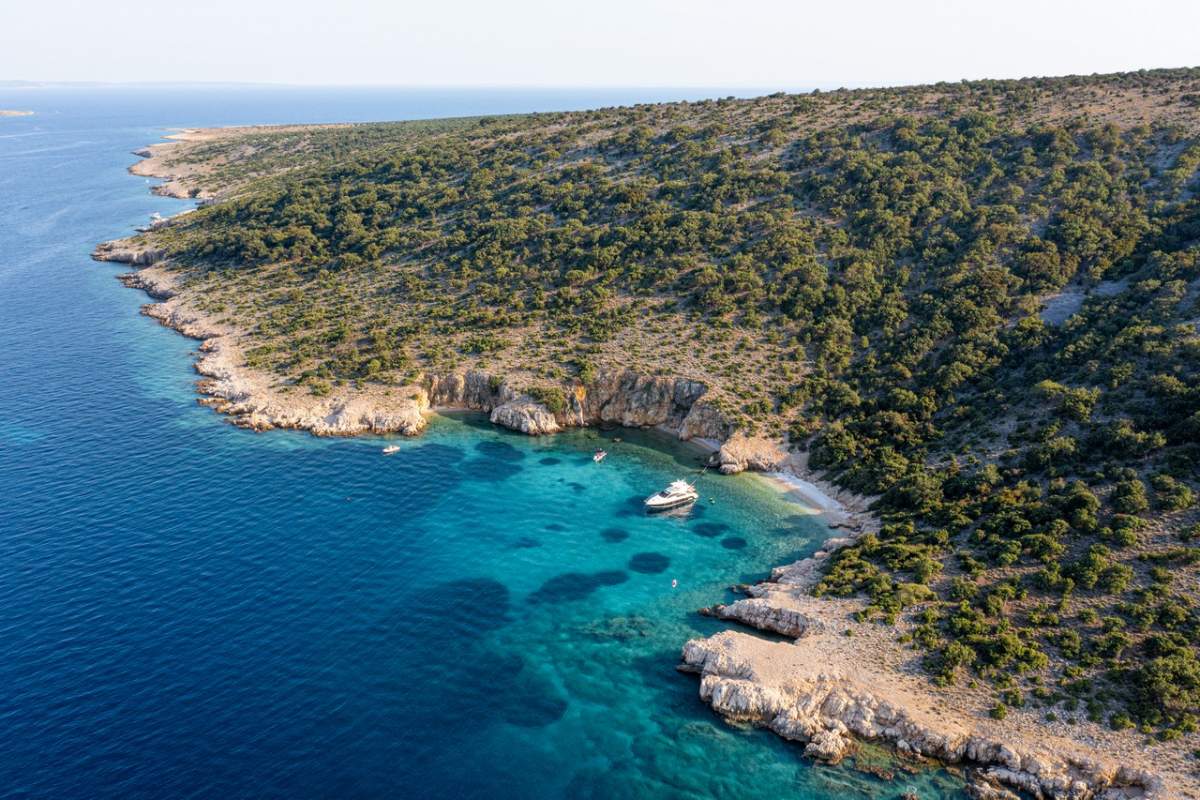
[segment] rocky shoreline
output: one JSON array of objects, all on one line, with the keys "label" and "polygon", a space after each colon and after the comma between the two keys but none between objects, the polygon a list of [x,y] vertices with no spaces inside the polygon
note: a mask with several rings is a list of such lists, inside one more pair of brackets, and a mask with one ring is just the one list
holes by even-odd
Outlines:
[{"label": "rocky shoreline", "polygon": [[[1172,781],[1137,766],[1114,764],[1104,755],[1122,751],[1119,746],[1089,747],[1075,738],[1048,734],[1031,714],[1012,714],[1006,725],[933,688],[911,663],[889,628],[853,620],[860,601],[817,598],[810,594],[825,557],[879,526],[866,498],[849,495],[811,474],[804,454],[790,454],[777,442],[745,435],[728,422],[701,381],[604,369],[589,384],[562,384],[564,407],[554,410],[497,375],[479,370],[428,376],[409,386],[337,387],[325,398],[282,385],[244,365],[241,333],[194,309],[158,252],[119,241],[99,245],[92,257],[133,267],[118,276],[125,285],[145,291],[156,301],[143,306],[142,313],[200,342],[197,362],[199,402],[227,416],[233,424],[256,430],[292,428],[323,436],[351,436],[365,433],[419,435],[437,409],[468,409],[487,413],[492,423],[531,435],[552,434],[569,427],[604,425],[660,428],[713,449],[713,464],[726,474],[751,469],[773,475],[843,535],[829,539],[814,556],[774,570],[770,580],[747,588],[748,597],[702,612],[792,641],[773,641],[735,629],[685,643],[679,670],[700,675],[700,696],[727,719],[766,727],[787,739],[803,742],[807,756],[834,762],[852,752],[860,739],[887,743],[904,756],[970,766],[970,792],[976,798],[1016,798],[1014,791],[1057,799],[1200,798],[1200,788],[1177,768],[1168,772]],[[165,143],[138,153],[146,158],[132,172],[170,179],[155,191],[180,197],[204,197],[194,174],[157,175],[154,156],[171,145]]]},{"label": "rocky shoreline", "polygon": [[[853,751],[857,740],[884,742],[894,747],[902,756],[974,767],[968,783],[973,797],[1016,799],[1015,790],[1039,797],[1085,800],[1092,798],[1163,798],[1179,796],[1168,791],[1163,780],[1149,770],[1114,764],[1048,740],[1034,748],[1019,746],[976,730],[959,720],[913,711],[920,703],[891,691],[882,692],[866,678],[845,673],[799,655],[800,645],[765,641],[738,631],[725,631],[707,639],[687,642],[679,670],[700,674],[700,696],[727,719],[763,726],[787,739],[805,743],[804,755],[834,764]],[[723,618],[765,620],[755,611],[745,618],[733,614]],[[806,620],[805,634],[819,622]]]},{"label": "rocky shoreline", "polygon": [[246,368],[241,359],[240,332],[220,324],[190,306],[159,251],[139,248],[119,239],[96,247],[95,260],[127,264],[135,269],[117,276],[126,286],[143,290],[158,302],[143,305],[141,312],[168,327],[202,342],[194,369],[203,377],[196,385],[202,396],[200,402],[228,416],[233,424],[260,431],[278,428],[305,430],[320,436],[352,436],[366,433],[416,435],[424,429],[429,414],[437,408],[474,410],[487,413],[492,423],[531,435],[553,434],[569,427],[611,425],[668,430],[682,440],[696,440],[716,445],[714,463],[723,473],[779,469],[788,458],[778,443],[741,434],[706,397],[708,386],[688,378],[647,375],[620,369],[601,370],[593,381],[559,386],[566,404],[556,411],[513,386],[505,377],[479,370],[427,376],[419,383],[400,387],[376,386],[337,390],[321,398],[276,385],[270,377]]},{"label": "rocky shoreline", "polygon": [[1004,722],[986,717],[979,706],[956,692],[939,692],[924,678],[887,628],[855,619],[862,601],[815,597],[811,590],[821,574],[822,561],[855,539],[854,535],[828,539],[813,556],[774,570],[769,580],[745,588],[748,598],[702,610],[704,614],[793,641],[772,641],[735,629],[685,643],[679,670],[700,676],[700,697],[728,720],[767,728],[787,739],[803,743],[806,756],[834,764],[855,751],[860,741],[879,742],[893,747],[901,757],[968,767],[968,794],[981,800],[1014,800],[1023,795],[1056,800],[1110,800],[1196,798],[1195,780],[1114,759],[1109,754],[1120,751],[1114,746],[1103,751],[1046,731],[1027,731],[1027,714]]},{"label": "rocky shoreline", "polygon": [[[714,449],[713,462],[726,474],[748,469],[771,473],[844,535],[828,539],[814,556],[774,570],[769,581],[746,588],[749,597],[702,611],[708,615],[796,641],[775,643],[734,629],[685,643],[679,670],[700,674],[700,697],[728,719],[763,726],[788,739],[804,742],[806,756],[833,762],[852,752],[858,739],[886,742],[903,755],[974,766],[970,790],[978,798],[1016,798],[1009,788],[1044,797],[1068,800],[1195,797],[1169,792],[1161,777],[1130,765],[1114,766],[1094,752],[1075,755],[1067,742],[1049,751],[1013,745],[1013,736],[981,734],[962,710],[948,716],[917,714],[914,709],[938,702],[925,679],[897,694],[898,669],[882,669],[864,679],[845,667],[884,647],[878,626],[851,622],[852,602],[812,597],[823,558],[879,526],[865,499],[844,493],[810,473],[804,454],[787,454],[778,443],[742,435],[705,399],[706,385],[684,378],[642,375],[628,370],[602,370],[591,384],[563,386],[567,406],[558,412],[510,386],[502,377],[478,370],[426,377],[419,385],[350,389],[321,398],[282,389],[242,364],[239,333],[190,308],[159,252],[138,249],[118,240],[98,246],[95,259],[135,267],[117,276],[126,286],[144,291],[156,301],[142,306],[142,313],[187,336],[201,340],[197,362],[199,402],[229,417],[233,424],[260,431],[278,428],[305,430],[320,436],[351,436],[365,433],[419,435],[436,409],[468,409],[487,413],[492,423],[531,435],[552,434],[569,427],[604,425],[659,428]],[[843,660],[832,656],[853,642]],[[855,627],[859,636],[844,635]]]}]

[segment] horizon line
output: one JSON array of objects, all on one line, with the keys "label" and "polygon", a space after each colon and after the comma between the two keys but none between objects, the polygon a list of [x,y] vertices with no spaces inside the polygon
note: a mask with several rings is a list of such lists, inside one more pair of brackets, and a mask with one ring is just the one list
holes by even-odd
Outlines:
[{"label": "horizon line", "polygon": [[767,84],[674,84],[669,82],[649,84],[608,84],[592,83],[570,84],[476,83],[422,84],[396,83],[314,83],[248,80],[244,81],[212,80],[74,80],[0,79],[0,90],[71,88],[146,88],[179,87],[249,89],[383,89],[417,91],[462,91],[467,90],[516,91],[705,91],[809,93],[815,90],[826,91],[896,88],[983,81],[1013,81],[1128,74],[1147,72],[1198,69],[1200,65],[1184,65],[1112,71],[1074,72],[1052,75],[1024,75],[1017,77],[962,77],[950,79],[899,80],[895,82],[873,81],[816,81],[801,83]]}]

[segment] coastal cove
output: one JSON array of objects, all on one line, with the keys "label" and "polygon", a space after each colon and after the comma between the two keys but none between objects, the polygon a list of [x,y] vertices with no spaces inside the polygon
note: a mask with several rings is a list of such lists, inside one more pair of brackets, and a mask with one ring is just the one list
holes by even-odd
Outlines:
[{"label": "coastal cove", "polygon": [[[16,794],[124,797],[140,794],[480,797],[777,796],[890,798],[911,790],[927,800],[961,797],[961,778],[940,769],[908,773],[881,759],[874,764],[896,775],[889,781],[844,765],[819,767],[773,733],[725,724],[697,695],[696,680],[675,672],[683,643],[730,627],[695,611],[738,598],[727,587],[765,579],[770,568],[810,555],[830,533],[826,526],[757,476],[702,476],[702,501],[688,518],[647,518],[640,498],[698,467],[699,452],[654,431],[574,429],[540,439],[507,432],[477,414],[436,415],[420,438],[324,439],[293,431],[247,432],[196,405],[191,367],[197,345],[137,313],[145,298],[114,281],[119,270],[87,258],[94,243],[128,234],[152,212],[175,214],[189,204],[149,194],[145,181],[126,175],[129,154],[177,126],[313,121],[313,108],[327,108],[328,122],[592,106],[657,97],[478,96],[443,99],[380,93],[354,102],[282,92],[259,98],[204,91],[191,95],[111,94],[105,102],[55,91],[0,98],[0,105],[37,110],[0,128],[0,331],[3,335],[0,440],[0,541],[9,577],[3,587],[0,779]],[[589,455],[601,443],[611,454],[600,466]],[[379,449],[394,440],[402,451],[385,459]]]},{"label": "coastal cove", "polygon": [[[775,108],[776,122],[825,120],[804,97],[793,108],[774,96],[751,101],[599,111],[551,117],[465,118],[382,125],[187,130],[163,144],[138,149],[134,174],[165,179],[154,192],[206,200],[199,212],[156,222],[142,235],[101,245],[93,257],[132,266],[120,279],[156,299],[142,313],[199,340],[200,401],[250,429],[298,428],[322,435],[422,432],[433,409],[474,409],[504,428],[539,436],[579,427],[652,427],[713,447],[721,473],[773,469],[837,530],[810,558],[778,562],[768,581],[736,588],[750,597],[706,607],[703,614],[798,641],[788,646],[734,628],[684,645],[681,670],[700,673],[700,696],[730,720],[764,726],[804,746],[804,754],[835,762],[855,752],[860,740],[884,741],[905,753],[968,766],[973,795],[1007,799],[1009,788],[1055,798],[1192,797],[1196,790],[1192,753],[1183,736],[1191,724],[1171,694],[1185,684],[1153,677],[1164,668],[1187,674],[1187,663],[1140,621],[1140,652],[1152,657],[1128,684],[1114,655],[1138,653],[1125,632],[1084,644],[1077,631],[1055,631],[1079,579],[1078,622],[1083,628],[1127,624],[1100,618],[1089,590],[1125,592],[1139,571],[1155,585],[1140,596],[1162,595],[1171,573],[1137,563],[1181,559],[1187,552],[1168,548],[1186,514],[1136,536],[1138,503],[1120,494],[1145,488],[1127,472],[1089,473],[1091,486],[1119,478],[1111,527],[1100,529],[1094,513],[1067,513],[1075,501],[1104,506],[1084,481],[1048,480],[1044,487],[1018,479],[1037,472],[1038,453],[1000,455],[1016,469],[983,464],[964,498],[959,453],[941,470],[907,440],[910,457],[846,431],[910,437],[912,422],[933,412],[930,376],[910,382],[920,395],[899,390],[883,375],[861,386],[895,409],[872,414],[860,395],[828,379],[845,367],[831,363],[811,373],[802,348],[748,310],[740,318],[746,333],[730,353],[711,348],[731,318],[718,312],[707,327],[674,298],[639,304],[643,286],[626,287],[645,317],[632,325],[627,310],[605,306],[614,272],[563,271],[541,262],[518,236],[497,247],[496,231],[522,231],[530,207],[517,205],[507,224],[457,225],[496,213],[489,184],[519,204],[524,182],[500,179],[454,137],[488,142],[501,170],[530,156],[507,136],[530,127],[545,133],[565,121],[586,137],[588,120],[617,116],[606,150],[631,144],[628,114],[645,119],[679,114],[744,123],[751,109]],[[1007,505],[1036,525],[1057,514],[1054,536],[1089,534],[1130,549],[1113,564],[1111,547],[1098,543],[1075,561],[1058,562],[1068,545],[1032,535],[1003,544],[1022,530],[1000,516],[972,531],[971,515],[1003,513]],[[1085,406],[1052,408],[1059,384],[1042,382],[1029,405],[1087,423],[1100,392],[1073,392]],[[687,157],[689,130],[657,122],[638,147]],[[754,416],[792,413],[813,388],[830,392],[821,415],[793,420],[787,429]],[[781,377],[801,383],[771,402],[749,402],[744,387]],[[1150,475],[1157,489],[1183,488],[1154,502],[1164,510],[1185,510],[1194,497],[1176,478]],[[464,159],[434,189],[413,177],[436,165],[447,150],[446,144]],[[456,181],[470,188],[463,213],[431,216],[432,231],[415,222],[460,193]],[[602,225],[589,246],[566,257],[566,265],[608,259]],[[577,149],[545,151],[573,175],[573,158],[592,154],[585,138]],[[1021,503],[1017,494],[994,495],[999,480],[1022,492],[1049,492],[1046,503]],[[1047,568],[1003,577],[1024,549]],[[512,258],[518,258],[534,288],[511,294]],[[1077,666],[1051,662],[1049,653],[1076,659],[1106,683],[1098,686]],[[1104,710],[1115,694],[1146,724],[1138,727],[1127,714]],[[411,265],[442,246],[455,264]],[[946,424],[967,410],[948,385]],[[996,426],[998,434],[1020,442],[1020,416]],[[666,228],[639,241],[661,253],[672,232]],[[362,158],[328,156],[340,141],[366,150]],[[1120,281],[1098,286],[1098,297],[1119,296],[1134,284]],[[1181,726],[1145,739],[1165,711]],[[563,213],[590,191],[566,183]],[[550,240],[579,227],[575,218],[543,229]],[[518,345],[492,332],[525,320]],[[1028,313],[1041,301],[1031,295],[1005,313]],[[1084,440],[1092,451],[1101,446],[1098,419]],[[382,140],[399,150],[395,161],[371,149]],[[1188,614],[1179,606],[1161,624],[1174,629]],[[987,686],[962,674],[974,660]],[[997,567],[993,587],[980,580],[989,563]],[[697,217],[687,210],[672,218],[684,228]],[[843,416],[853,408],[864,420],[848,428]],[[344,195],[347,176],[360,191],[352,202]],[[1038,598],[1061,593],[1056,613]],[[1025,690],[1015,688],[1005,665],[1014,665]],[[622,206],[600,202],[591,211],[608,214]],[[1046,321],[1030,316],[1023,323],[1045,332]],[[1112,608],[1120,614],[1147,614],[1128,604]],[[417,155],[403,155],[413,140],[426,143]],[[745,142],[779,148],[787,138]],[[1177,325],[1181,349],[1195,342]],[[879,247],[897,246],[891,237],[874,235]],[[1168,441],[1161,436],[1143,440],[1154,450]],[[711,347],[706,357],[691,357],[699,343]],[[537,177],[537,192],[557,192]]]}]

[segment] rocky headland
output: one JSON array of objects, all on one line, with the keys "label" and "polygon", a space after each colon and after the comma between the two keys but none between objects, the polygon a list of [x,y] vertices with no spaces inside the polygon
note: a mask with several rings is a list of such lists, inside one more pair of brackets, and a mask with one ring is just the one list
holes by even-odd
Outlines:
[{"label": "rocky headland", "polygon": [[[136,267],[118,276],[126,286],[143,290],[156,301],[142,307],[148,317],[201,342],[196,363],[200,402],[228,416],[233,424],[256,430],[293,428],[324,436],[395,433],[417,436],[437,409],[468,409],[487,413],[492,423],[531,435],[552,434],[573,426],[656,427],[713,448],[713,464],[728,474],[748,469],[766,472],[838,531],[814,556],[774,570],[770,580],[747,588],[748,598],[703,610],[706,614],[794,641],[771,641],[737,629],[685,644],[680,669],[700,674],[700,696],[728,719],[764,726],[789,739],[805,742],[805,754],[828,762],[842,759],[863,739],[888,743],[903,756],[970,766],[972,792],[979,798],[1011,798],[1013,789],[1049,799],[1198,797],[1167,782],[1166,774],[1106,756],[1130,745],[1095,746],[1095,736],[1131,737],[1086,726],[1054,736],[1028,714],[1015,713],[1005,722],[986,718],[987,693],[934,689],[915,664],[915,655],[896,643],[896,630],[854,620],[862,601],[813,597],[811,590],[829,553],[878,528],[869,501],[821,481],[807,466],[806,454],[788,453],[782,443],[745,435],[730,425],[717,407],[706,402],[707,386],[689,378],[638,374],[628,370],[601,370],[593,382],[563,385],[564,407],[556,410],[513,387],[503,376],[479,370],[428,376],[413,385],[343,387],[322,398],[278,384],[270,377],[245,366],[238,332],[195,310],[158,253],[115,242],[98,246],[94,258]],[[1171,779],[1190,780],[1183,764]]]},{"label": "rocky headland", "polygon": [[[971,790],[979,798],[1016,798],[1011,789],[1054,799],[1200,797],[1200,793],[1174,789],[1160,773],[1104,756],[1122,750],[1080,742],[1081,736],[1047,734],[1042,723],[1015,713],[1006,723],[985,717],[986,693],[935,690],[896,640],[896,630],[854,620],[862,601],[813,597],[811,591],[829,554],[879,526],[869,509],[871,498],[858,497],[823,481],[808,468],[806,454],[787,452],[785,444],[740,433],[706,397],[708,386],[689,378],[639,374],[629,370],[601,370],[593,382],[562,385],[565,406],[556,410],[513,387],[506,377],[479,370],[428,376],[414,385],[340,387],[324,398],[295,390],[244,364],[240,333],[195,309],[159,253],[117,241],[99,245],[93,258],[135,267],[117,276],[126,286],[144,291],[156,301],[143,306],[142,313],[187,336],[201,340],[195,365],[200,403],[228,416],[232,424],[260,431],[286,427],[324,436],[397,433],[417,436],[437,409],[467,409],[487,413],[492,423],[531,435],[553,434],[569,427],[609,425],[662,429],[713,449],[713,464],[726,474],[749,470],[764,472],[844,535],[828,539],[814,556],[774,570],[770,580],[747,588],[748,598],[702,610],[706,614],[795,642],[771,641],[737,629],[685,643],[680,670],[700,674],[700,696],[729,720],[759,725],[804,744],[806,755],[834,763],[855,750],[857,740],[884,741],[904,756],[972,767]],[[1171,777],[1189,782],[1185,766]]]},{"label": "rocky headland", "polygon": [[811,592],[822,571],[822,561],[861,534],[862,529],[829,540],[811,557],[774,569],[768,581],[743,588],[748,597],[701,612],[777,638],[767,639],[743,630],[729,630],[684,644],[679,670],[700,676],[700,697],[730,721],[764,727],[787,739],[803,743],[806,756],[833,764],[854,753],[863,740],[891,745],[902,759],[966,767],[970,796],[990,800],[1013,800],[1025,796],[1059,800],[1196,798],[1200,792],[1183,753],[1165,753],[1151,765],[1141,756],[1137,734],[1111,731],[1092,724],[1052,727],[1029,711],[1013,710],[1003,721],[987,715],[988,692],[968,687],[935,688],[921,672],[916,653],[897,642],[897,630],[857,619],[862,600],[816,597]]},{"label": "rocky headland", "polygon": [[[599,369],[592,379],[557,385],[560,402],[551,403],[522,389],[524,383],[501,371],[474,369],[426,375],[406,386],[371,383],[334,386],[322,397],[246,365],[247,335],[203,312],[158,251],[119,240],[97,247],[95,259],[126,264],[134,269],[118,276],[126,285],[146,291],[155,301],[142,307],[146,316],[201,342],[196,365],[200,402],[228,416],[234,424],[252,429],[293,428],[324,436],[397,433],[417,436],[437,409],[469,409],[487,413],[492,423],[531,435],[553,434],[569,427],[611,425],[660,428],[713,449],[713,464],[725,473],[753,470],[768,473],[839,532],[811,557],[773,570],[770,580],[746,588],[747,597],[702,612],[740,626],[684,645],[680,670],[700,675],[700,697],[730,721],[758,725],[803,744],[806,755],[833,763],[851,754],[862,740],[885,742],[904,758],[963,766],[969,771],[970,793],[976,798],[1200,798],[1200,789],[1183,743],[1157,744],[1151,761],[1144,736],[1134,731],[1113,731],[1081,718],[1050,724],[1033,709],[1012,709],[1006,719],[992,719],[986,712],[995,695],[983,686],[934,687],[920,667],[920,655],[897,639],[905,630],[857,620],[865,602],[856,598],[816,598],[811,591],[829,554],[880,526],[866,499],[824,482],[808,467],[806,454],[790,452],[785,442],[753,435],[730,421],[705,380],[612,367]],[[144,159],[131,172],[166,179],[154,191],[182,198],[208,199],[204,168],[171,159],[171,142],[137,151]],[[174,138],[198,142],[221,133],[188,130]]]}]

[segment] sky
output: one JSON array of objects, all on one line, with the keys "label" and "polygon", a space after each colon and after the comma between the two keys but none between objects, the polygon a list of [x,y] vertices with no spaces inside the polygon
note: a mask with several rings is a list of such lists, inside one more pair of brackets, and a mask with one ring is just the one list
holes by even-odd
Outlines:
[{"label": "sky", "polygon": [[742,87],[773,89],[905,84],[990,77],[1005,78],[1200,65],[1200,0],[889,0],[790,0],[425,0],[198,0],[157,3],[123,0],[0,0],[0,80],[65,81],[197,81],[343,85],[441,86]]}]

